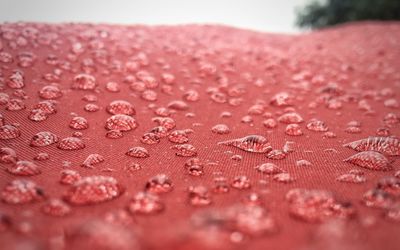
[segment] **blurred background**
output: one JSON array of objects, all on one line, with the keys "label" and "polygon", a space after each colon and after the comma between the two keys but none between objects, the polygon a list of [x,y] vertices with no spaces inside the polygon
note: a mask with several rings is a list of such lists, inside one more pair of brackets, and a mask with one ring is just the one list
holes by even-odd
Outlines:
[{"label": "blurred background", "polygon": [[199,0],[195,1],[189,0],[0,0],[0,22],[32,21],[39,22],[82,22],[128,24],[186,24],[191,23],[214,24],[221,24],[254,30],[285,33],[293,33],[301,31],[302,29],[319,28],[346,22],[360,20],[393,20],[400,19],[400,0],[283,0]]}]

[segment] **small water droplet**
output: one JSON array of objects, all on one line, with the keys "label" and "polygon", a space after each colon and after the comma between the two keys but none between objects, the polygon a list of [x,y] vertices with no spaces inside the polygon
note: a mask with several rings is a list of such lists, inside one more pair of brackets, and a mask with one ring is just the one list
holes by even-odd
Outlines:
[{"label": "small water droplet", "polygon": [[211,130],[213,133],[218,134],[229,134],[231,131],[229,127],[227,125],[223,124],[218,124],[214,126],[213,126]]},{"label": "small water droplet", "polygon": [[175,154],[178,156],[186,157],[190,157],[197,156],[197,151],[195,147],[193,145],[189,144],[181,144],[179,145],[175,145],[170,148],[172,149],[176,149],[177,151]]},{"label": "small water droplet", "polygon": [[84,167],[89,168],[93,168],[95,167],[93,166],[105,161],[103,160],[105,160],[103,156],[99,154],[90,154],[84,161],[81,166]]},{"label": "small water droplet", "polygon": [[88,122],[84,117],[76,116],[75,118],[74,116],[69,124],[69,127],[73,129],[79,130],[83,130],[88,128],[89,127],[89,123]]},{"label": "small water droplet", "polygon": [[42,207],[42,209],[43,213],[51,216],[62,217],[67,215],[71,213],[71,209],[70,206],[61,200],[59,199],[49,199]]},{"label": "small water droplet", "polygon": [[232,187],[238,189],[248,189],[252,186],[251,185],[249,178],[246,176],[236,176],[233,180],[231,184]]},{"label": "small water droplet", "polygon": [[167,175],[163,174],[159,174],[151,178],[146,182],[145,189],[148,192],[160,194],[160,193],[164,193],[171,192],[173,188],[172,182]]},{"label": "small water droplet", "polygon": [[126,155],[137,158],[146,158],[150,156],[148,151],[145,148],[137,146],[138,147],[133,147],[128,150],[128,152],[126,152]]},{"label": "small water droplet", "polygon": [[205,206],[211,204],[212,200],[211,201],[211,196],[209,193],[208,189],[204,186],[190,186],[188,189],[188,191],[189,203],[194,206]]}]

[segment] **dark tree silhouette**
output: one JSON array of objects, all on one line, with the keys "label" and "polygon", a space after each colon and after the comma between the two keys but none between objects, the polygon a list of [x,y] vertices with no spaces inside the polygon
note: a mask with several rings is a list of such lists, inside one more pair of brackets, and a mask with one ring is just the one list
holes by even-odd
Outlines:
[{"label": "dark tree silhouette", "polygon": [[369,20],[400,20],[400,0],[334,0],[318,1],[314,0],[301,9],[297,11],[297,20],[296,22],[299,27],[312,28],[320,28],[334,25],[352,21]]}]

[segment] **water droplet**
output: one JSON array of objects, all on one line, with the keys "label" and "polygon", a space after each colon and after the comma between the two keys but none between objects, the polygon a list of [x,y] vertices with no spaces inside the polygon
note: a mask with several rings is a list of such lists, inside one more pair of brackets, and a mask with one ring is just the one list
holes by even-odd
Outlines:
[{"label": "water droplet", "polygon": [[46,85],[48,86],[44,86],[40,91],[39,89],[39,97],[48,100],[53,99],[57,99],[63,96],[62,92],[59,88],[58,86],[50,85]]},{"label": "water droplet", "polygon": [[157,134],[153,133],[145,133],[140,140],[142,143],[150,145],[159,143],[160,142],[160,138]]},{"label": "water droplet", "polygon": [[107,119],[105,126],[106,129],[109,130],[113,130],[128,131],[136,129],[138,126],[137,122],[136,121],[133,117],[127,115],[121,114],[116,114],[118,115],[114,115]]},{"label": "water droplet", "polygon": [[68,228],[65,233],[65,246],[62,248],[69,249],[82,249],[89,250],[87,249],[128,250],[137,250],[139,248],[135,234],[127,226],[105,222],[104,219],[90,219],[88,220],[83,220],[71,228]]},{"label": "water droplet", "polygon": [[41,173],[41,171],[38,166],[34,163],[30,161],[29,161],[19,160],[21,161],[17,161],[14,165],[8,167],[7,170],[10,173],[15,175],[24,176],[30,176],[37,175]]},{"label": "water droplet", "polygon": [[15,150],[12,149],[7,147],[2,147],[4,148],[0,148],[0,163],[7,164],[12,164],[16,162],[17,160],[17,155],[15,151]]},{"label": "water droplet", "polygon": [[13,89],[20,89],[24,87],[25,85],[24,73],[23,72],[19,70],[15,70],[10,76],[8,79],[7,83],[8,87],[12,88]]},{"label": "water droplet", "polygon": [[311,120],[306,126],[306,128],[312,131],[319,132],[324,132],[328,131],[328,127],[327,126],[323,121],[319,120]]},{"label": "water droplet", "polygon": [[69,124],[69,127],[73,129],[79,130],[83,130],[88,128],[89,126],[88,122],[84,117],[76,116],[75,118],[74,116]]},{"label": "water droplet", "polygon": [[190,90],[186,91],[183,95],[183,99],[187,100],[185,101],[195,102],[199,100],[200,98],[200,97],[199,93],[195,90]]},{"label": "water droplet", "polygon": [[376,151],[386,155],[393,156],[395,156],[400,155],[400,140],[396,138],[390,137],[374,137],[372,136],[365,139],[363,139],[356,141],[344,145],[342,146],[347,147],[357,151]]},{"label": "water droplet", "polygon": [[327,138],[331,139],[332,138],[336,138],[337,136],[334,132],[328,131],[324,133],[323,138]]},{"label": "water droplet", "polygon": [[231,185],[233,188],[240,189],[248,189],[252,186],[251,185],[249,178],[246,176],[236,176],[232,182]]},{"label": "water droplet", "polygon": [[80,138],[74,137],[66,137],[60,141],[57,147],[60,149],[65,150],[77,150],[85,148],[86,145],[85,144]]},{"label": "water droplet", "polygon": [[273,180],[281,183],[291,183],[295,181],[295,179],[288,173],[283,172],[283,173],[274,174],[273,176]]},{"label": "water droplet", "polygon": [[337,181],[347,183],[363,183],[367,180],[362,171],[356,170],[351,170],[350,172],[339,176],[339,177],[336,178]]},{"label": "water droplet", "polygon": [[26,108],[25,104],[22,100],[18,99],[10,99],[6,105],[6,107],[5,109],[9,111],[18,111],[22,110]]},{"label": "water droplet", "polygon": [[87,176],[89,177],[84,177],[74,183],[70,188],[64,195],[64,199],[70,203],[76,205],[86,205],[99,203],[111,200],[116,198],[122,194],[123,189],[116,179],[112,177],[106,176]]},{"label": "water droplet", "polygon": [[191,130],[176,130],[174,131],[173,131],[169,134],[168,139],[169,141],[174,143],[178,143],[182,144],[183,143],[187,143],[189,141],[188,134],[189,133],[194,132]]},{"label": "water droplet", "polygon": [[229,127],[227,125],[223,124],[218,124],[214,126],[213,126],[211,130],[213,133],[218,134],[229,134],[231,131]]},{"label": "water droplet", "polygon": [[89,103],[84,106],[84,110],[88,112],[98,112],[96,111],[100,110],[100,107],[98,105],[91,103]]},{"label": "water droplet", "polygon": [[184,111],[189,109],[189,105],[185,102],[180,100],[176,100],[174,101],[170,101],[172,102],[168,103],[167,107],[171,109],[180,111]]},{"label": "water droplet", "polygon": [[185,167],[189,174],[195,176],[199,176],[204,174],[203,169],[203,165],[202,161],[198,158],[191,158],[185,162]]},{"label": "water droplet", "polygon": [[99,154],[90,154],[84,161],[81,166],[84,167],[89,168],[93,168],[95,167],[93,166],[105,161],[103,160],[105,160],[103,156]]},{"label": "water droplet", "polygon": [[56,106],[56,102],[51,100],[45,100],[47,101],[42,101],[38,103],[34,106],[34,110],[40,110],[46,114],[48,115],[53,114],[55,114],[57,111]]},{"label": "water droplet", "polygon": [[119,130],[110,130],[106,132],[106,137],[110,139],[115,139],[122,138],[123,136],[123,132]]},{"label": "water droplet", "polygon": [[37,186],[35,182],[21,179],[17,179],[12,181],[5,186],[1,192],[1,198],[5,203],[12,204],[24,204],[42,200],[44,196],[42,189]]},{"label": "water droplet", "polygon": [[365,151],[356,154],[344,160],[346,162],[365,168],[372,170],[383,171],[391,170],[392,168],[388,159],[383,155],[377,152],[373,151]]},{"label": "water droplet", "polygon": [[75,76],[73,80],[72,87],[73,89],[86,90],[93,90],[95,89],[97,85],[95,77],[91,75],[87,74],[79,74]]},{"label": "water droplet", "polygon": [[278,93],[272,97],[270,103],[275,106],[281,107],[293,105],[294,99],[294,97],[288,93],[286,92],[281,92],[279,93]]},{"label": "water droplet", "polygon": [[120,87],[119,83],[115,82],[107,82],[106,87],[105,87],[107,91],[114,93],[120,92]]},{"label": "water droplet", "polygon": [[145,186],[145,190],[152,193],[158,193],[156,194],[171,192],[173,188],[172,182],[171,181],[167,175],[163,174],[159,174],[151,178],[147,181]]},{"label": "water droplet", "polygon": [[48,114],[46,114],[46,112],[40,109],[35,109],[31,110],[31,111],[28,117],[28,118],[33,121],[38,122],[46,120],[48,118]]},{"label": "water droplet", "polygon": [[122,100],[116,100],[114,101],[113,101],[108,105],[106,109],[107,111],[108,112],[113,115],[121,114],[126,115],[135,115],[136,113],[136,112],[132,104],[126,101]]},{"label": "water droplet", "polygon": [[51,199],[45,203],[42,207],[43,214],[44,213],[51,216],[62,217],[67,215],[71,213],[71,209],[70,206],[61,200],[59,199]]},{"label": "water droplet", "polygon": [[188,189],[188,191],[189,203],[194,206],[205,206],[211,204],[212,200],[211,201],[211,196],[207,188],[203,186],[190,186]]},{"label": "water droplet", "polygon": [[164,210],[164,205],[158,195],[152,193],[140,192],[138,192],[129,203],[128,206],[128,210],[133,214],[147,214],[145,215],[155,214],[159,213]]},{"label": "water droplet", "polygon": [[193,145],[189,144],[181,144],[179,145],[175,145],[171,147],[171,149],[175,149],[178,151],[175,153],[177,156],[188,157],[192,157],[197,155],[197,151],[195,147]]},{"label": "water droplet", "polygon": [[31,140],[30,145],[34,147],[41,147],[50,145],[55,143],[59,141],[58,137],[54,134],[54,133],[46,131],[41,131],[43,132],[39,132],[33,136]]},{"label": "water droplet", "polygon": [[287,135],[294,136],[298,136],[303,135],[303,133],[300,126],[297,124],[288,124],[286,127],[285,132]]},{"label": "water droplet", "polygon": [[277,164],[271,163],[263,163],[261,164],[256,166],[255,169],[260,172],[264,174],[270,175],[274,175],[279,173],[283,173],[284,171],[284,170],[276,165]]},{"label": "water droplet", "polygon": [[19,137],[21,134],[20,130],[16,127],[12,125],[4,125],[0,127],[0,139],[3,140],[13,139]]},{"label": "water droplet", "polygon": [[296,166],[299,167],[311,167],[312,165],[312,163],[306,160],[303,159],[301,160],[296,161]]},{"label": "water droplet", "polygon": [[323,222],[329,219],[333,218],[344,219],[348,219],[352,218],[355,214],[355,210],[350,203],[345,203],[337,201],[330,192],[323,190],[297,189],[292,189],[286,194],[286,198],[290,204],[290,215],[296,218],[304,221],[313,223],[318,222]]},{"label": "water droplet", "polygon": [[158,125],[164,127],[168,130],[173,130],[171,129],[175,128],[176,124],[175,120],[171,118],[167,117],[156,117],[151,120],[155,122],[158,124]]},{"label": "water droplet", "polygon": [[286,158],[286,154],[283,150],[275,149],[270,151],[266,154],[266,157],[269,159],[276,160],[280,160]]},{"label": "water droplet", "polygon": [[67,185],[71,185],[73,184],[82,178],[80,174],[77,171],[69,169],[65,169],[67,170],[63,170],[61,173],[60,183],[63,184]]},{"label": "water droplet", "polygon": [[150,133],[156,134],[159,138],[163,138],[167,137],[169,133],[168,134],[168,129],[162,126],[157,126],[150,130]]},{"label": "water droplet", "polygon": [[148,101],[153,102],[157,100],[158,96],[157,92],[156,92],[152,90],[146,90],[141,93],[141,98],[144,100]]},{"label": "water droplet", "polygon": [[278,122],[289,124],[295,124],[300,123],[304,121],[302,117],[297,113],[293,112],[289,112],[291,113],[286,113],[282,115],[278,118]]},{"label": "water droplet", "polygon": [[258,135],[250,135],[240,138],[226,141],[220,142],[217,144],[222,145],[233,146],[245,151],[249,152],[260,153],[265,153],[271,151],[272,149],[271,145],[265,137]]},{"label": "water droplet", "polygon": [[126,154],[126,155],[137,158],[146,158],[150,156],[148,151],[145,148],[137,146],[138,147],[134,147],[130,148]]},{"label": "water droplet", "polygon": [[43,152],[39,152],[34,158],[34,160],[39,161],[45,161],[49,159],[50,159],[50,155],[47,153]]},{"label": "water droplet", "polygon": [[368,207],[379,208],[384,208],[384,209],[392,207],[395,201],[393,196],[389,193],[385,192],[384,190],[378,189],[375,188],[368,191],[364,194],[362,200],[364,204]]},{"label": "water droplet", "polygon": [[227,218],[227,222],[232,225],[235,231],[238,231],[250,236],[254,237],[258,237],[267,235],[278,232],[278,226],[275,221],[267,211],[262,207],[258,205],[235,205],[228,208],[225,213]]}]

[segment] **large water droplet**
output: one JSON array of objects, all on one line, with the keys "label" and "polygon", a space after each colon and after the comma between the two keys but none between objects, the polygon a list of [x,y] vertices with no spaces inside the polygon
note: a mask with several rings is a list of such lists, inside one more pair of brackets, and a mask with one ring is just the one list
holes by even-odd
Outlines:
[{"label": "large water droplet", "polygon": [[136,121],[133,117],[127,115],[121,114],[116,114],[118,115],[114,115],[107,119],[105,126],[106,129],[111,130],[128,131],[136,129],[138,125]]},{"label": "large water droplet", "polygon": [[29,161],[19,160],[21,161],[17,161],[14,165],[7,167],[7,171],[12,174],[22,176],[31,176],[40,174],[41,172],[40,168],[34,163],[30,161]]},{"label": "large water droplet", "polygon": [[24,204],[36,201],[42,200],[44,196],[42,189],[38,187],[36,183],[32,181],[20,179],[17,179],[12,181],[5,186],[1,192],[1,198],[5,203],[12,204]]},{"label": "large water droplet", "polygon": [[240,138],[226,141],[220,142],[217,144],[222,145],[233,146],[245,151],[249,152],[260,153],[265,153],[271,151],[272,149],[271,145],[265,137],[258,135],[250,135]]},{"label": "large water droplet", "polygon": [[60,141],[57,147],[60,149],[65,150],[77,150],[85,148],[86,145],[85,144],[80,138],[74,137],[66,137]]},{"label": "large water droplet", "polygon": [[122,100],[114,100],[116,101],[112,101],[107,107],[107,112],[108,112],[113,115],[121,114],[126,115],[135,115],[136,113],[136,112],[132,104],[126,101]]},{"label": "large water droplet", "polygon": [[74,183],[70,188],[64,195],[64,199],[70,203],[76,205],[84,205],[95,204],[111,200],[116,198],[122,194],[123,189],[116,179],[112,177],[104,176],[87,176],[89,177],[84,177]]},{"label": "large water droplet", "polygon": [[392,168],[389,161],[385,156],[380,153],[373,151],[365,151],[356,154],[344,160],[346,162],[352,163],[352,164],[372,170],[383,171],[391,170]]},{"label": "large water droplet", "polygon": [[20,129],[12,125],[4,125],[0,127],[0,139],[3,140],[13,139],[19,137],[21,134]]},{"label": "large water droplet", "polygon": [[395,156],[400,155],[400,140],[396,138],[390,137],[374,137],[372,136],[365,139],[363,139],[356,141],[344,145],[342,146],[347,147],[353,149],[357,151],[376,151],[386,155]]},{"label": "large water droplet", "polygon": [[31,140],[30,145],[36,147],[41,147],[50,145],[55,143],[59,140],[57,136],[53,133],[48,131],[41,131],[43,132],[39,132],[33,136]]}]

